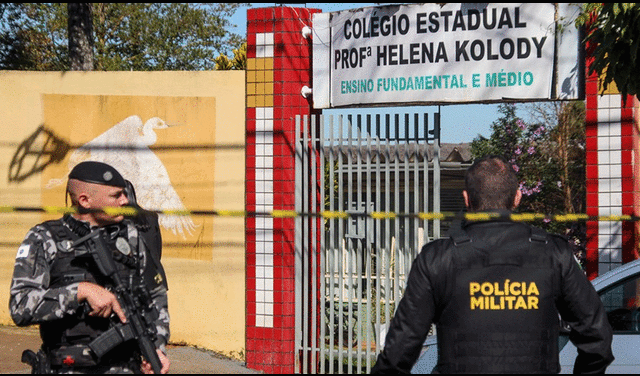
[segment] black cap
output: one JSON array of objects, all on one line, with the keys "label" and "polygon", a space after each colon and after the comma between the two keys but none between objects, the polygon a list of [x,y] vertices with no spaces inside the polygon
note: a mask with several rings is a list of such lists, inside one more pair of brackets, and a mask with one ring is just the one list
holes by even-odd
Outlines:
[{"label": "black cap", "polygon": [[75,179],[86,182],[96,184],[118,187],[124,188],[126,185],[125,180],[122,176],[116,169],[109,165],[101,162],[91,161],[86,161],[80,163],[73,168],[68,177],[70,179]]}]

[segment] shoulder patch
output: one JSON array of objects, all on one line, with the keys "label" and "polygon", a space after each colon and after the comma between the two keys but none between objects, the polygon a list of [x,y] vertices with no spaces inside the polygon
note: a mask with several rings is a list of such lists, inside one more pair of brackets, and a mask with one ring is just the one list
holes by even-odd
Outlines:
[{"label": "shoulder patch", "polygon": [[28,256],[30,249],[30,245],[26,244],[24,244],[19,247],[16,257],[16,259],[25,258]]}]

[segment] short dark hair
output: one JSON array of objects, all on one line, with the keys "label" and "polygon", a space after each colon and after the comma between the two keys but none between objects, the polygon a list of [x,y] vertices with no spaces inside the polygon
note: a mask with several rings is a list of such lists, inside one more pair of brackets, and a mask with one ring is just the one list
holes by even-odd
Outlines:
[{"label": "short dark hair", "polygon": [[502,157],[498,156],[487,156],[476,160],[473,164],[467,171],[465,177],[465,185],[469,201],[470,210],[479,211],[494,209],[512,209],[518,186],[518,179],[512,164]]}]

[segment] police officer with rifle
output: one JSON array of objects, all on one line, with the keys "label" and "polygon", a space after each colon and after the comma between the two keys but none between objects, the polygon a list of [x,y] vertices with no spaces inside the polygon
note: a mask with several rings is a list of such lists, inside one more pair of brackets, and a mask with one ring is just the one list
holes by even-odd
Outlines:
[{"label": "police officer with rifle", "polygon": [[511,210],[518,206],[521,198],[517,177],[510,163],[500,157],[486,157],[475,161],[466,174],[463,196],[470,211],[489,214],[484,220],[467,222],[447,238],[434,241],[424,246],[413,263],[403,296],[391,322],[383,349],[371,373],[409,373],[418,358],[432,323],[436,323],[438,342],[438,362],[433,373],[556,373],[560,371],[558,341],[560,316],[571,328],[570,338],[578,350],[573,373],[603,373],[614,358],[611,350],[612,330],[598,295],[581,270],[565,238],[551,234],[527,224],[510,220]]},{"label": "police officer with rifle", "polygon": [[28,232],[17,253],[10,293],[10,313],[17,326],[39,324],[43,344],[38,353],[28,350],[23,353],[23,361],[32,365],[34,373],[167,373],[170,363],[167,357],[165,346],[169,338],[169,322],[166,279],[160,261],[161,243],[156,215],[142,210],[137,218],[128,219],[118,213],[108,214],[103,208],[128,206],[135,197],[130,184],[111,166],[98,162],[81,162],[70,173],[66,191],[78,213],[37,225]]}]

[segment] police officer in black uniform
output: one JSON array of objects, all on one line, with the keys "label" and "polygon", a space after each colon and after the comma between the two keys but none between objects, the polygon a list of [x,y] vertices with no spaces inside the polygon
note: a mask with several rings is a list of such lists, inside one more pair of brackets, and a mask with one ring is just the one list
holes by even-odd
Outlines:
[{"label": "police officer in black uniform", "polygon": [[570,338],[578,350],[574,373],[603,373],[614,358],[611,350],[612,330],[598,295],[579,267],[565,238],[551,234],[523,223],[509,221],[509,213],[519,204],[521,196],[516,175],[511,165],[501,157],[486,157],[476,161],[467,171],[463,195],[469,211],[493,214],[492,219],[465,223],[448,238],[434,241],[424,246],[412,266],[403,297],[390,324],[383,351],[379,355],[372,373],[409,372],[417,360],[432,323],[436,323],[439,359],[434,373],[556,373],[560,372],[558,340],[560,326],[558,314],[571,328]]},{"label": "police officer in black uniform", "polygon": [[[169,321],[166,279],[160,261],[161,240],[156,215],[146,213],[133,220],[118,214],[110,214],[101,210],[107,207],[120,207],[135,203],[132,188],[116,169],[104,163],[88,161],[80,163],[70,172],[67,191],[75,208],[87,210],[34,226],[27,234],[17,253],[10,293],[9,307],[13,321],[20,326],[39,324],[43,345],[37,356],[27,351],[25,356],[37,372],[72,373],[152,373],[151,365],[141,358],[136,338],[128,338],[125,329],[127,314],[111,289],[109,277],[102,275],[91,255],[88,243],[81,240],[91,233],[100,232],[105,244],[113,258],[119,279],[126,285],[126,291],[143,303],[149,339],[157,353],[162,373],[168,372],[169,364],[165,346],[169,338]],[[121,336],[114,335],[113,327],[118,327]]]}]

